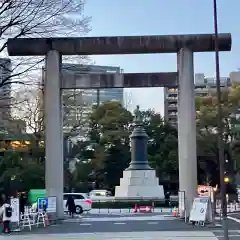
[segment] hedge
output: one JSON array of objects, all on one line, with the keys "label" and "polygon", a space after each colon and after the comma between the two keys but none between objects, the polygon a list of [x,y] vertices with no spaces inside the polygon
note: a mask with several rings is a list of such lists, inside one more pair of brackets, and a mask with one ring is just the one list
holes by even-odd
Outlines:
[{"label": "hedge", "polygon": [[142,206],[152,206],[153,202],[155,208],[158,207],[163,207],[176,206],[176,208],[178,204],[176,201],[169,204],[169,201],[161,200],[151,201],[153,200],[123,200],[117,201],[119,200],[114,200],[112,201],[94,201],[92,204],[92,208],[103,209],[111,209],[130,208],[134,208],[135,204]]}]

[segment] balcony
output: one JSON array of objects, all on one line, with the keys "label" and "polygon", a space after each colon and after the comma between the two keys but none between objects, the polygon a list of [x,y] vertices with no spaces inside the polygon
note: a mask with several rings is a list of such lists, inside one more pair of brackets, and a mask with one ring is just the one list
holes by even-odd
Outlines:
[{"label": "balcony", "polygon": [[174,111],[175,110],[176,112],[177,108],[177,104],[169,104],[167,107],[169,111],[173,110]]},{"label": "balcony", "polygon": [[168,103],[177,103],[178,99],[177,97],[167,97],[166,99]]},{"label": "balcony", "polygon": [[168,119],[176,119],[178,115],[178,112],[176,111],[168,111]]}]

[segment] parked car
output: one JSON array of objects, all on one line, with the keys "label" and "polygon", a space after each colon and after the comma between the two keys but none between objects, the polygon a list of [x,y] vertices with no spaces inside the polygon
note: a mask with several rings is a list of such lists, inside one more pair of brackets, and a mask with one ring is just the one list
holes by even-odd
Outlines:
[{"label": "parked car", "polygon": [[95,200],[107,200],[111,198],[112,196],[111,192],[107,190],[103,190],[99,189],[100,190],[92,190],[89,194],[90,199],[94,201]]},{"label": "parked car", "polygon": [[66,203],[69,196],[71,195],[73,198],[75,203],[76,209],[76,213],[79,214],[83,213],[85,211],[90,211],[92,208],[92,200],[87,197],[89,196],[85,193],[64,193],[64,211],[66,212],[69,210],[66,207]]}]

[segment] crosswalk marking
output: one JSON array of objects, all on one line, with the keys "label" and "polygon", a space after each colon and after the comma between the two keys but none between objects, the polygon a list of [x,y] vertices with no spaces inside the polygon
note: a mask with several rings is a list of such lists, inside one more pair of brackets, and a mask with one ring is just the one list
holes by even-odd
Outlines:
[{"label": "crosswalk marking", "polygon": [[162,215],[159,215],[155,216],[133,216],[115,217],[94,217],[96,218],[87,217],[72,219],[68,219],[64,221],[69,222],[108,222],[125,221],[142,221],[155,220],[159,220],[161,221],[166,220],[171,221],[169,220],[174,220],[177,218],[171,217],[166,217]]},{"label": "crosswalk marking", "polygon": [[[93,233],[63,234],[58,234],[36,235],[21,235],[17,236],[18,240],[42,240],[43,238],[46,240],[126,240],[130,239],[135,240],[207,240],[205,239],[212,240],[217,240],[218,238],[210,231],[160,231],[156,232],[127,232],[97,233]],[[16,236],[8,236],[8,240],[16,240]],[[0,236],[0,240],[5,240],[5,236]]]}]

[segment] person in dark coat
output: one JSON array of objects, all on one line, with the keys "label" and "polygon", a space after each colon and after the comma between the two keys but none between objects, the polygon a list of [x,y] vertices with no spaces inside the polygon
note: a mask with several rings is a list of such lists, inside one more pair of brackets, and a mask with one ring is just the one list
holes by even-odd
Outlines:
[{"label": "person in dark coat", "polygon": [[25,196],[23,194],[22,192],[19,198],[19,209],[21,214],[24,214],[25,210],[26,200]]},{"label": "person in dark coat", "polygon": [[68,208],[69,214],[70,216],[74,217],[74,214],[76,209],[74,200],[72,196],[70,194],[69,196],[66,203],[66,207]]}]

